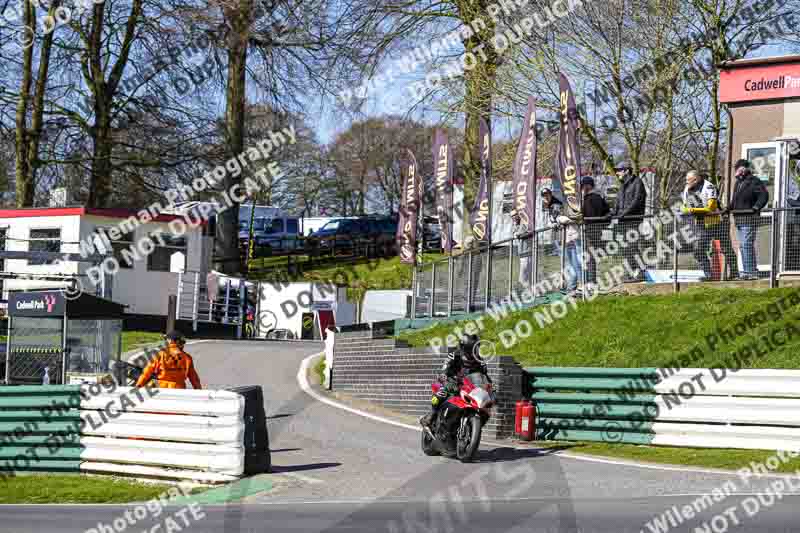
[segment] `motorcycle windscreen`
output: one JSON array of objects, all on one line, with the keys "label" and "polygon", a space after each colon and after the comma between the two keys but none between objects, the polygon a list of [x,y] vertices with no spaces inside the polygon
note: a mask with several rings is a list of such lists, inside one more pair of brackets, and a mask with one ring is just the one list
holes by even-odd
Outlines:
[{"label": "motorcycle windscreen", "polygon": [[491,396],[484,388],[477,387],[471,391],[469,395],[477,404],[479,408],[483,408],[491,402]]}]

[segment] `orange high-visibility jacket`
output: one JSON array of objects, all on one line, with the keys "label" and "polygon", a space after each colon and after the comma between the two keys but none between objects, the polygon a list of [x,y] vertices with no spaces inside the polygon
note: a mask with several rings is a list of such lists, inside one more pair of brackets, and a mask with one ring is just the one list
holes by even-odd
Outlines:
[{"label": "orange high-visibility jacket", "polygon": [[171,342],[166,349],[160,351],[147,366],[138,380],[136,386],[142,387],[155,375],[158,380],[158,388],[184,389],[186,378],[190,381],[194,389],[201,389],[202,387],[199,377],[194,367],[192,357]]}]

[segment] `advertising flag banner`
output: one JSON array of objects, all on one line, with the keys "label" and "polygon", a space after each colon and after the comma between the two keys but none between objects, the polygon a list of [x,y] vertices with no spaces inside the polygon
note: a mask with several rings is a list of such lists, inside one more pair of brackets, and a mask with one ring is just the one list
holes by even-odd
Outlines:
[{"label": "advertising flag banner", "polygon": [[397,239],[401,263],[415,265],[417,248],[417,230],[422,188],[422,181],[419,176],[416,158],[411,151],[407,150],[406,157],[401,162],[401,174],[403,178],[403,186]]},{"label": "advertising flag banner", "polygon": [[479,148],[480,152],[479,157],[481,169],[481,174],[479,187],[474,206],[472,216],[470,221],[475,239],[480,242],[491,240],[491,221],[489,221],[490,211],[489,207],[491,199],[489,197],[489,187],[491,178],[491,166],[492,162],[491,147],[491,133],[490,124],[482,117],[479,122]]},{"label": "advertising flag banner", "polygon": [[451,219],[453,188],[453,152],[446,133],[440,130],[436,130],[434,141],[434,160],[435,192],[437,200],[437,214],[441,231],[441,239],[443,251],[449,254],[452,250],[452,223]]},{"label": "advertising flag banner", "polygon": [[556,162],[556,176],[560,181],[562,190],[568,207],[574,215],[580,213],[581,198],[578,183],[578,173],[581,166],[577,134],[579,126],[578,114],[573,91],[570,86],[569,82],[564,74],[560,74],[560,125],[559,138]]},{"label": "advertising flag banner", "polygon": [[537,149],[536,128],[536,108],[535,99],[531,96],[528,100],[528,105],[515,159],[513,170],[513,181],[512,185],[513,191],[513,212],[519,215],[521,223],[531,231],[535,230],[535,206]]}]

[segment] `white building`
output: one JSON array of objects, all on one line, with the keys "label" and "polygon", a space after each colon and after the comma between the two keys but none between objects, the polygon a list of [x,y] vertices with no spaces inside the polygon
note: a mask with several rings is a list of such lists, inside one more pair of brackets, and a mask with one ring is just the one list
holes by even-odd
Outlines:
[{"label": "white building", "polygon": [[[184,236],[176,235],[170,230],[169,223],[181,216],[162,214],[151,221],[143,223],[131,231],[122,231],[119,239],[111,241],[114,256],[118,259],[121,268],[110,279],[111,299],[127,306],[126,312],[130,314],[166,316],[168,295],[175,294],[179,270],[198,271],[205,275],[209,268],[213,246],[213,237],[209,235],[208,226],[189,227]],[[122,230],[130,229],[134,224],[119,225],[137,215],[135,210],[77,207],[0,209],[0,242],[4,241],[6,251],[44,251],[64,253],[81,253],[80,242],[88,243],[98,231],[116,227]],[[95,293],[86,272],[93,264],[86,262],[15,258],[5,260],[0,271],[12,274],[79,276],[86,292]],[[11,278],[3,280],[2,299],[7,301],[8,291],[67,286],[69,282]],[[162,237],[151,254],[137,253],[130,262],[123,259],[122,250],[134,246],[153,232],[159,232]],[[99,254],[110,253],[100,243]]]}]

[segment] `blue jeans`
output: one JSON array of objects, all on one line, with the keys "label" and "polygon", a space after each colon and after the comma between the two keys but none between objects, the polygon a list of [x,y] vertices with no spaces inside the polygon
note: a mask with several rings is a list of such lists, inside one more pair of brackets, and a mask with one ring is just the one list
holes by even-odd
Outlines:
[{"label": "blue jeans", "polygon": [[756,262],[755,241],[757,233],[756,225],[751,223],[736,223],[737,237],[739,243],[742,260],[742,274],[752,275],[756,275]]},{"label": "blue jeans", "polygon": [[573,291],[577,289],[578,281],[582,275],[581,261],[582,251],[581,241],[579,239],[574,241],[566,243],[566,261],[567,291]]}]

